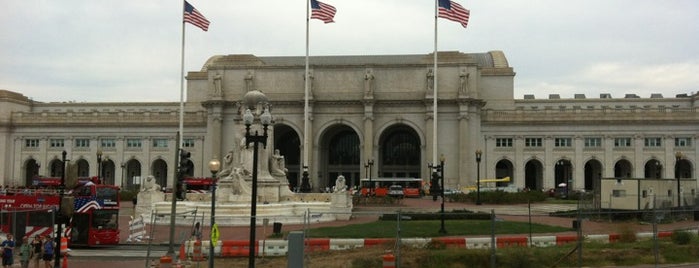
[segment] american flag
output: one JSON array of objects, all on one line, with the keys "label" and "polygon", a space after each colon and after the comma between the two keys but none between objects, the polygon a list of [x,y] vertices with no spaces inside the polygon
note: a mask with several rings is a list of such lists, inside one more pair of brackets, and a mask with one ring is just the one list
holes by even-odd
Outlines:
[{"label": "american flag", "polygon": [[76,210],[77,213],[83,213],[88,211],[92,209],[97,209],[101,208],[100,204],[96,201],[85,198],[76,198],[75,201],[75,207],[79,209]]},{"label": "american flag", "polygon": [[210,23],[201,13],[186,1],[184,3],[184,16],[183,18],[184,22],[187,22],[193,25],[198,27],[204,31],[207,31]]},{"label": "american flag", "polygon": [[311,19],[318,19],[323,21],[326,23],[330,23],[334,22],[333,19],[336,12],[336,8],[330,5],[321,2],[316,0],[311,0],[310,4],[312,10],[311,15]]},{"label": "american flag", "polygon": [[457,22],[459,22],[466,29],[470,16],[470,11],[464,8],[459,4],[455,2],[448,0],[438,0],[438,17],[443,18]]}]

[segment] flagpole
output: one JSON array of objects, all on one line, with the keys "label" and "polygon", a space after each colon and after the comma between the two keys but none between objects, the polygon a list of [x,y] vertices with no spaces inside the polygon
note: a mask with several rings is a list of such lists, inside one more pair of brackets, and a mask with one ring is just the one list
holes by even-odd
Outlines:
[{"label": "flagpole", "polygon": [[167,256],[174,256],[175,219],[176,209],[176,202],[177,182],[176,182],[180,168],[179,164],[180,162],[178,158],[180,154],[179,149],[183,139],[184,106],[184,57],[185,35],[185,23],[184,19],[185,5],[186,0],[182,0],[182,10],[179,16],[182,16],[181,39],[181,73],[179,77],[180,83],[180,104],[179,125],[179,129],[177,135],[177,144],[175,148],[178,150],[175,155],[176,159],[175,160],[177,164],[173,181],[170,221],[169,238],[169,245],[167,253]]},{"label": "flagpole", "polygon": [[438,0],[435,0],[434,26],[434,50],[433,54],[434,58],[434,63],[433,70],[434,68],[433,79],[433,129],[432,147],[433,149],[432,162],[435,166],[437,162],[437,136],[438,114],[437,110],[438,98],[438,63],[437,65],[438,59],[437,51],[438,29],[437,25],[438,15]]},{"label": "flagpole", "polygon": [[303,172],[307,171],[309,159],[310,150],[309,141],[309,117],[308,113],[309,105],[309,44],[309,25],[310,17],[309,13],[310,5],[310,0],[306,0],[306,29],[305,52],[305,60],[304,83],[304,130],[303,153],[304,151],[303,160]]}]

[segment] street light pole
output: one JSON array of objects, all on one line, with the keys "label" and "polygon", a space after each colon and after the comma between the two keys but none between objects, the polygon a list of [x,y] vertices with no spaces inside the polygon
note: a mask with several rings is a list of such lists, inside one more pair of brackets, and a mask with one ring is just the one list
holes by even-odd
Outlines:
[{"label": "street light pole", "polygon": [[364,166],[367,167],[368,167],[368,173],[369,183],[368,196],[373,196],[373,190],[374,186],[372,182],[372,167],[374,163],[375,162],[371,159],[369,160],[368,160],[366,165]]},{"label": "street light pole", "polygon": [[445,228],[445,203],[444,188],[445,190],[444,183],[444,170],[445,159],[444,155],[441,155],[440,160],[440,164],[439,166],[441,183],[440,184],[441,201],[441,227],[439,231],[440,234],[446,234],[447,232]]},{"label": "street light pole", "polygon": [[101,171],[102,163],[102,159],[103,153],[101,149],[98,149],[97,152],[97,180],[101,183],[102,183],[101,179],[102,175]]},{"label": "street light pole", "polygon": [[[210,233],[213,234],[215,227],[215,212],[216,194],[215,196],[217,185],[217,178],[216,176],[219,170],[221,165],[220,161],[216,157],[210,161],[208,165],[210,170],[212,174],[212,178],[213,182],[211,188],[211,213],[210,226],[211,230]],[[214,251],[217,241],[213,241],[214,239],[210,239],[209,256],[209,268],[214,268]]]},{"label": "street light pole", "polygon": [[250,134],[250,127],[254,120],[254,116],[249,108],[244,112],[243,119],[246,128],[245,137],[246,143],[245,141],[246,149],[251,142],[253,145],[252,187],[251,209],[250,226],[249,251],[249,260],[248,267],[251,268],[255,267],[255,261],[256,217],[257,190],[258,164],[258,148],[260,143],[266,148],[268,133],[268,127],[271,123],[272,117],[267,107],[265,107],[264,111],[260,116],[260,121],[263,126],[263,134],[260,136],[256,130],[254,134]]},{"label": "street light pole", "polygon": [[679,172],[679,163],[681,159],[682,161],[683,156],[682,152],[679,151],[675,153],[676,160],[675,165],[675,175],[677,182],[677,197],[678,205],[677,203],[678,211],[681,207],[681,192],[680,194],[681,189],[680,180],[681,176]]},{"label": "street light pole", "polygon": [[480,198],[480,166],[482,154],[482,152],[479,148],[475,153],[476,157],[477,167],[477,194],[476,205],[482,205]]},{"label": "street light pole", "polygon": [[66,170],[66,165],[67,161],[66,159],[67,153],[66,150],[62,151],[62,157],[61,159],[63,167],[63,170],[59,187],[58,186],[59,200],[58,209],[56,215],[57,219],[57,223],[56,244],[55,250],[56,250],[55,262],[54,267],[59,268],[61,267],[60,262],[60,256],[61,254],[60,247],[62,231],[63,217],[61,209],[65,186]]}]

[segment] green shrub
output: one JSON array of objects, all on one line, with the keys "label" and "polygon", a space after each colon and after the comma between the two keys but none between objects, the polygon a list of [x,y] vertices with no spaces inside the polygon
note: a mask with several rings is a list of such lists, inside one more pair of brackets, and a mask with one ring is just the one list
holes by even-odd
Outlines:
[{"label": "green shrub", "polygon": [[671,240],[676,244],[681,245],[686,245],[690,243],[691,242],[694,235],[691,233],[687,231],[680,230],[676,230],[675,232],[674,230],[671,236]]}]

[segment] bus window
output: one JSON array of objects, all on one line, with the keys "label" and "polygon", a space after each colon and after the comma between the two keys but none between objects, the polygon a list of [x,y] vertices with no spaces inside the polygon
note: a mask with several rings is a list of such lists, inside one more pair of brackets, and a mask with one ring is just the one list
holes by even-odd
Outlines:
[{"label": "bus window", "polygon": [[93,227],[100,229],[118,229],[118,210],[93,210]]}]

